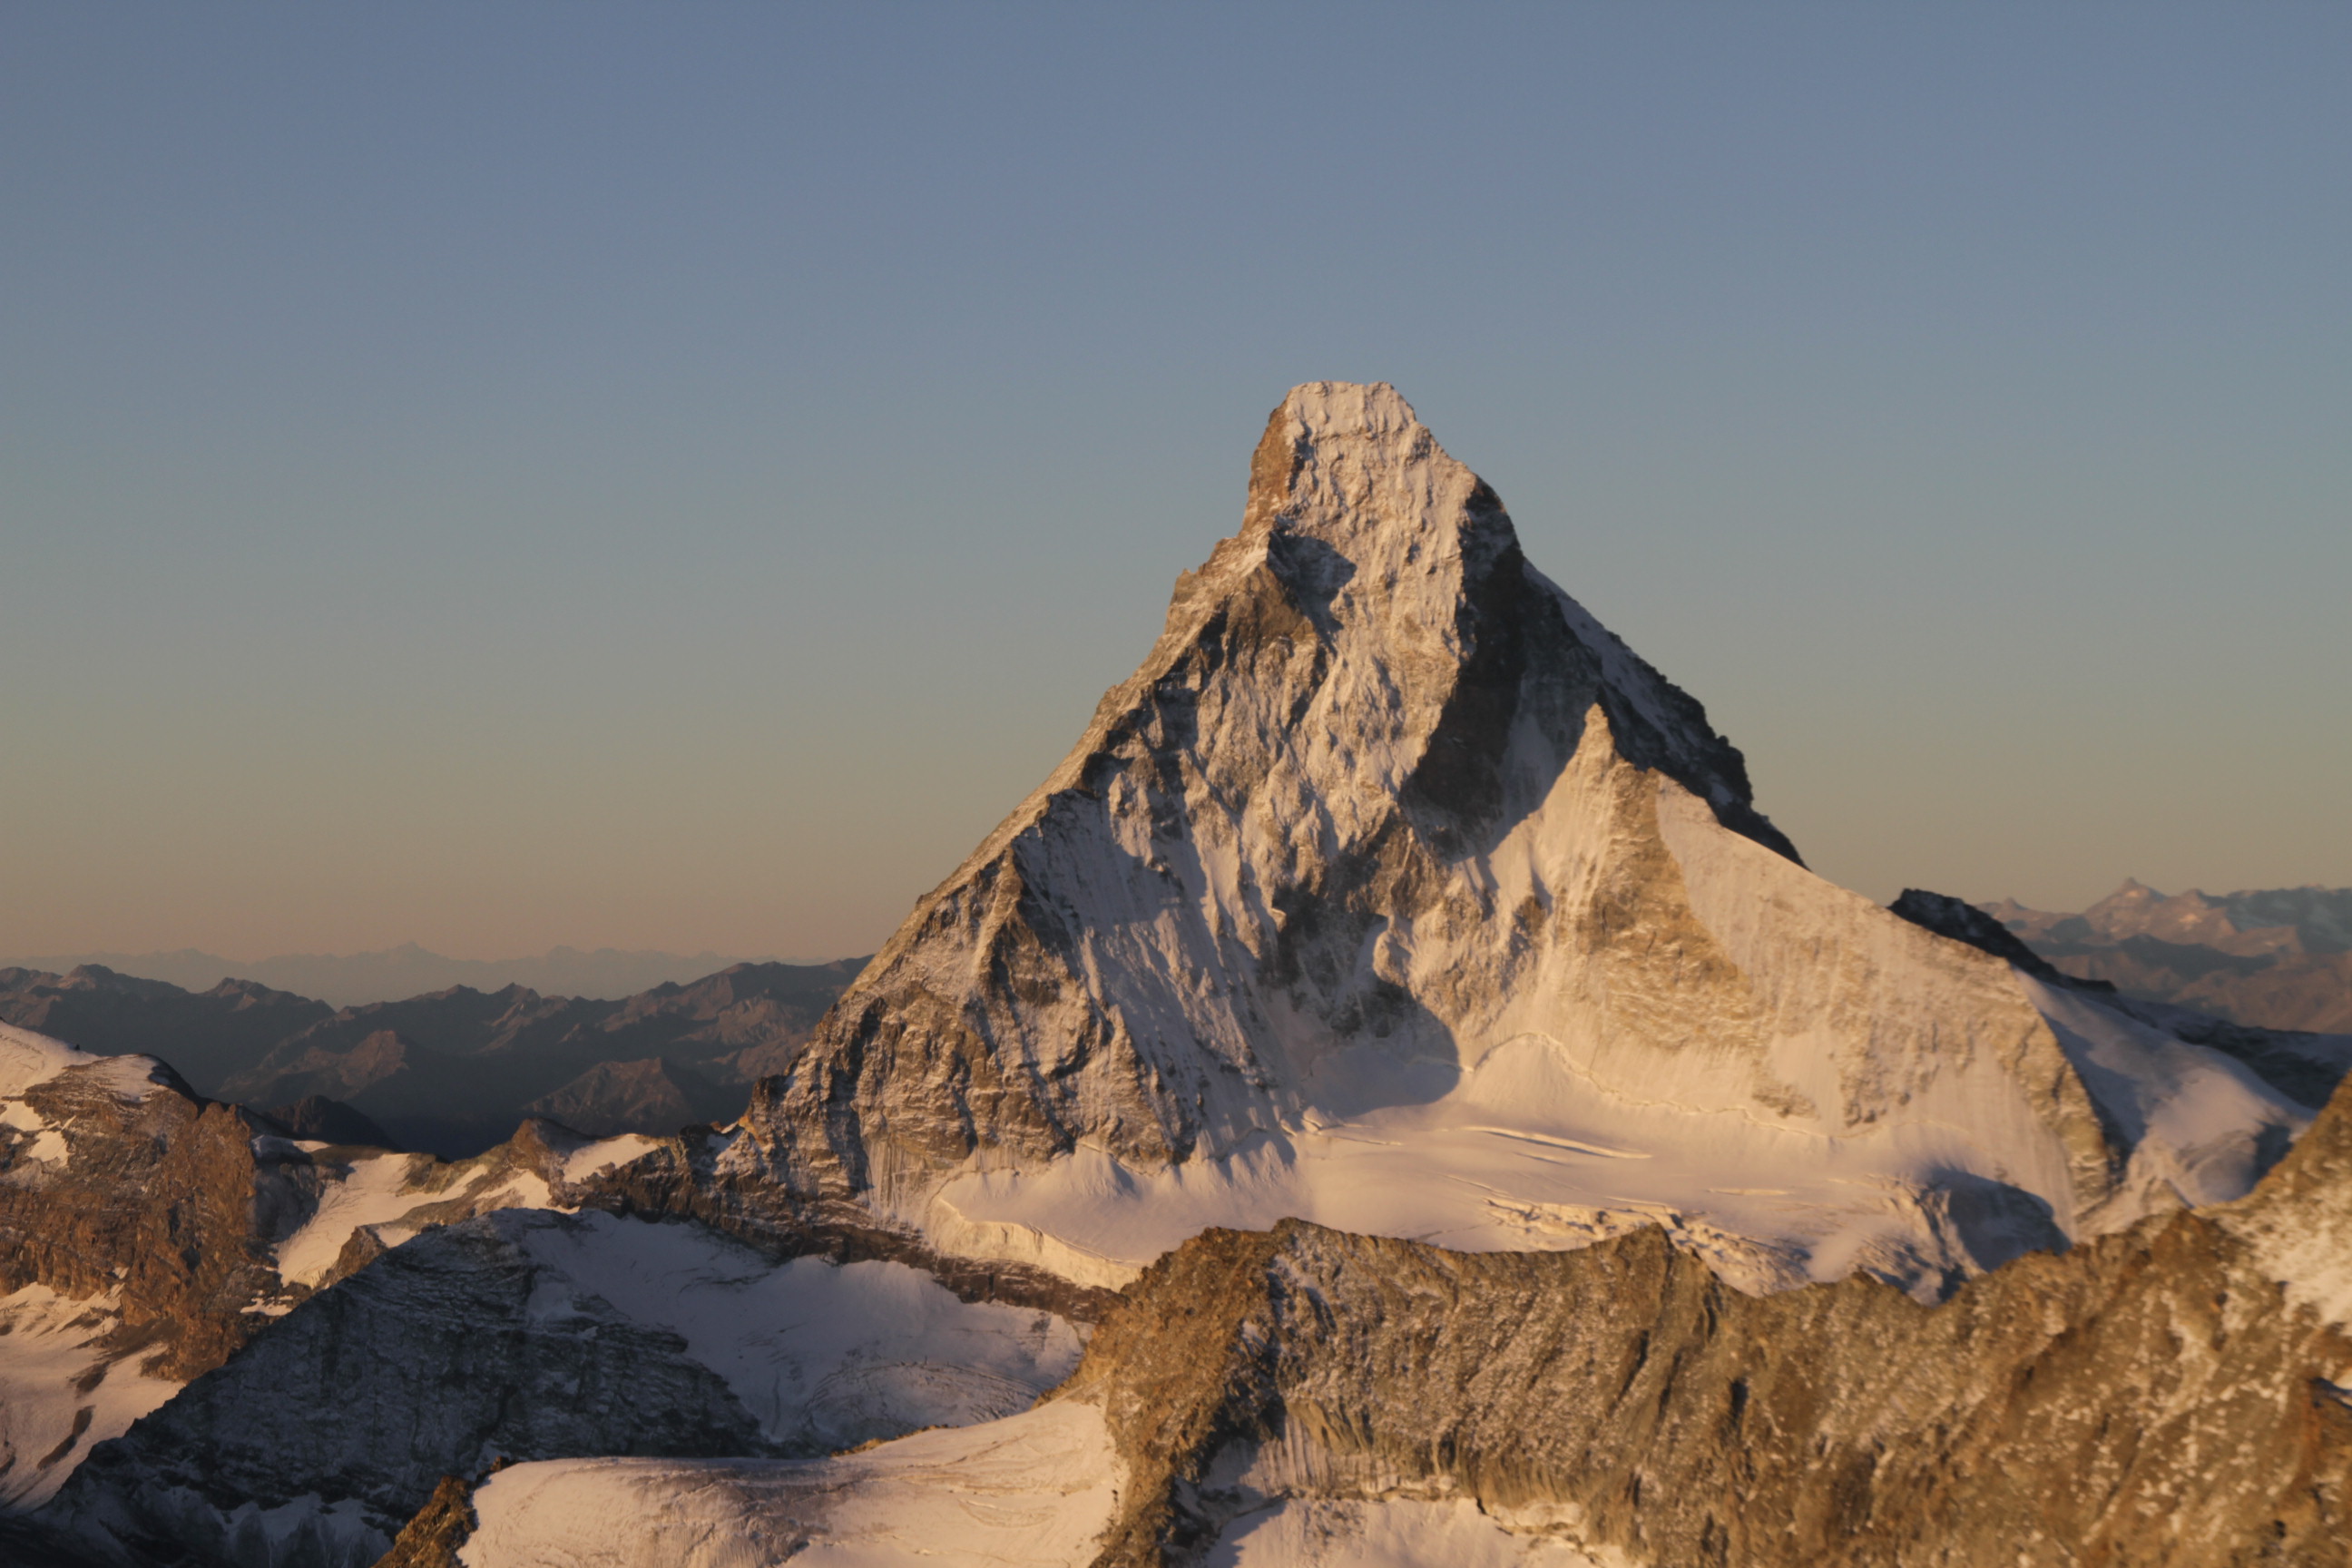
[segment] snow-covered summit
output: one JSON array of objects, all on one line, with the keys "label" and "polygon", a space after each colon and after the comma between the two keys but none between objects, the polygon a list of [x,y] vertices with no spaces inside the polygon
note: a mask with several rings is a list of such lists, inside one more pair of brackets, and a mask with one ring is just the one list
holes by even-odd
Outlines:
[{"label": "snow-covered summit", "polygon": [[[1443,449],[1392,388],[1314,383],[1284,399],[1253,457],[1243,528],[1178,583],[1162,633],[1137,673],[1108,693],[1066,759],[915,912],[832,1011],[790,1076],[763,1089],[718,1174],[920,1232],[940,1251],[1022,1259],[1091,1283],[1115,1283],[1204,1225],[1266,1225],[1285,1215],[1474,1247],[1569,1247],[1654,1218],[1759,1287],[1863,1268],[1930,1287],[2032,1247],[2125,1222],[2153,1202],[2240,1193],[2309,1113],[2251,1079],[2223,1118],[2110,1113],[2068,1054],[2101,1039],[2100,1085],[2240,1081],[2117,1063],[2147,1044],[2127,1031],[2054,1030],[2011,968],[1813,877],[1753,805],[1743,763],[1700,708],[1527,562],[1500,500]],[[2171,1129],[2198,1145],[2132,1163],[2139,1143]]]}]

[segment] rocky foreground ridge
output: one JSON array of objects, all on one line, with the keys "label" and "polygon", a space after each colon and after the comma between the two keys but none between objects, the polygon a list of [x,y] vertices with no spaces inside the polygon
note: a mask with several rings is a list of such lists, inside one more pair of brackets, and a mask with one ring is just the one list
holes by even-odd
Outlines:
[{"label": "rocky foreground ridge", "polygon": [[584,1140],[534,1124],[489,1154],[450,1164],[425,1155],[298,1140],[267,1116],[195,1095],[169,1066],[146,1056],[97,1057],[26,1031],[0,1025],[0,1507],[45,1500],[97,1444],[113,1437],[312,1296],[408,1237],[436,1226],[516,1204],[544,1204],[576,1165]]},{"label": "rocky foreground ridge", "polygon": [[[1097,1333],[1076,1373],[1032,1414],[976,1430],[959,1451],[968,1464],[1021,1453],[1024,1474],[956,1479],[933,1452],[927,1489],[893,1450],[800,1465],[627,1462],[520,1466],[475,1483],[446,1482],[383,1562],[404,1568],[494,1568],[553,1560],[592,1568],[717,1564],[758,1549],[835,1552],[893,1542],[872,1505],[934,1521],[988,1500],[1025,1504],[1029,1526],[988,1544],[1059,1542],[1066,1555],[1034,1559],[1122,1568],[1232,1562],[1235,1542],[1301,1504],[1353,1505],[1356,1518],[1448,1506],[1475,1522],[1478,1561],[1534,1563],[1830,1565],[2132,1564],[2183,1568],[2352,1563],[2352,1089],[2249,1197],[2214,1209],[2155,1218],[2065,1254],[2021,1258],[1929,1308],[1864,1278],[1757,1298],[1732,1289],[1653,1228],[1570,1253],[1466,1254],[1287,1222],[1265,1233],[1205,1232],[1151,1267]],[[1098,1464],[1072,1463],[1072,1431],[1099,1444]],[[626,1505],[584,1515],[587,1486]]]}]

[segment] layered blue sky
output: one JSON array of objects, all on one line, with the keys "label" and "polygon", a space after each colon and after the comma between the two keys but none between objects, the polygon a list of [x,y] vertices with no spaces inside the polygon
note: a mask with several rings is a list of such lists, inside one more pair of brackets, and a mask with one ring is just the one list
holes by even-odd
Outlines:
[{"label": "layered blue sky", "polygon": [[419,942],[484,958],[570,944],[815,955],[868,950],[1046,770],[1153,638],[1171,581],[1237,523],[1247,455],[1267,409],[1301,379],[1389,379],[1507,500],[1534,560],[1710,708],[1816,869],[1881,899],[1908,884],[2076,908],[2130,873],[2166,889],[2352,881],[2352,16],[2344,5],[11,5],[0,31],[0,954],[198,945],[240,956]]}]

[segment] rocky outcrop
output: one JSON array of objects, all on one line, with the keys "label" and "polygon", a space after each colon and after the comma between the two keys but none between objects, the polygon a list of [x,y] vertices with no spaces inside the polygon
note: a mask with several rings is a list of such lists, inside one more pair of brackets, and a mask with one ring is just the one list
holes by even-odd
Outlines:
[{"label": "rocky outcrop", "polygon": [[471,1502],[472,1486],[460,1477],[444,1477],[425,1506],[405,1524],[375,1568],[463,1568],[457,1552],[479,1523]]},{"label": "rocky outcrop", "polygon": [[184,1377],[215,1363],[260,1325],[252,1309],[277,1286],[268,1248],[277,1232],[302,1210],[306,1195],[299,1150],[281,1158],[255,1145],[268,1131],[239,1107],[204,1101],[163,1064],[146,1057],[91,1058],[36,1036],[9,1030],[0,1040],[0,1292],[39,1284],[74,1300],[108,1298],[123,1353],[143,1353],[163,1375]]},{"label": "rocky outcrop", "polygon": [[570,1174],[591,1175],[600,1163],[588,1141],[530,1125],[491,1153],[451,1165],[427,1156],[293,1140],[278,1121],[197,1096],[165,1065],[149,1057],[95,1057],[29,1032],[0,1026],[0,1507],[28,1507],[49,1496],[93,1448],[168,1398],[180,1384],[214,1368],[295,1305],[407,1237],[498,1207],[545,1204]]},{"label": "rocky outcrop", "polygon": [[[2344,1094],[2255,1195],[2223,1212],[2177,1215],[2056,1256],[2022,1258],[1930,1310],[1865,1279],[1757,1299],[1732,1290],[1649,1230],[1570,1255],[1468,1256],[1286,1224],[1269,1234],[1207,1233],[1154,1268],[1095,1338],[1083,1368],[1056,1397],[1103,1399],[1129,1479],[1097,1565],[1192,1563],[1233,1519],[1281,1497],[1472,1499],[1495,1520],[1636,1563],[1773,1564],[2346,1563],[2352,1556],[2352,1342],[2343,1330],[2352,1273],[2352,1094]],[[2336,1252],[2337,1297],[2280,1279],[2314,1241]]]},{"label": "rocky outcrop", "polygon": [[547,1269],[513,1234],[522,1216],[499,1216],[448,1227],[384,1258],[291,1312],[269,1335],[90,1456],[44,1515],[103,1561],[156,1568],[184,1564],[331,1567],[373,1562],[448,1470],[479,1471],[501,1455],[540,1458],[575,1453],[719,1455],[768,1452],[757,1422],[721,1377],[688,1356],[678,1335],[639,1322]]},{"label": "rocky outcrop", "polygon": [[2104,982],[2084,980],[2062,972],[2041,956],[2000,921],[1959,899],[1921,889],[1906,889],[1888,908],[1891,912],[1925,929],[1979,949],[2045,982],[2111,994],[2116,987]]},{"label": "rocky outcrop", "polygon": [[1020,1411],[1076,1363],[1081,1340],[1072,1325],[1024,1308],[968,1303],[901,1265],[766,1257],[698,1226],[512,1210],[452,1225],[409,1242],[296,1308],[275,1328],[89,1457],[41,1518],[106,1563],[252,1568],[332,1568],[374,1561],[446,1475],[479,1476],[506,1462],[572,1457],[814,1455],[932,1426],[965,1426]]}]

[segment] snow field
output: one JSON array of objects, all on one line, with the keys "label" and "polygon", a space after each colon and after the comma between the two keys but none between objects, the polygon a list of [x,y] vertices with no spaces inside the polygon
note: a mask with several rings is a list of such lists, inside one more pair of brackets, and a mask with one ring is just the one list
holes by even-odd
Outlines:
[{"label": "snow field", "polygon": [[1081,1401],[1058,1401],[1005,1419],[956,1429],[925,1432],[855,1454],[803,1462],[570,1460],[516,1465],[491,1477],[474,1495],[479,1526],[457,1554],[467,1568],[761,1568],[790,1559],[795,1568],[871,1568],[921,1563],[926,1568],[1066,1568],[1087,1561],[1115,1505],[1118,1471],[1100,1410]]},{"label": "snow field", "polygon": [[47,1501],[93,1445],[121,1436],[134,1421],[163,1404],[182,1386],[176,1382],[147,1376],[132,1361],[108,1362],[97,1343],[118,1324],[115,1298],[110,1295],[78,1300],[60,1296],[46,1285],[32,1284],[0,1298],[0,1510],[26,1510]]},{"label": "snow field", "polygon": [[1045,1312],[990,1303],[965,1303],[920,1270],[884,1260],[839,1265],[814,1257],[777,1263],[699,1225],[646,1223],[591,1212],[523,1227],[519,1240],[535,1259],[628,1316],[679,1333],[690,1356],[725,1379],[771,1438],[836,1448],[925,1426],[970,1425],[1019,1412],[1075,1369],[1084,1345],[1075,1326]]}]

